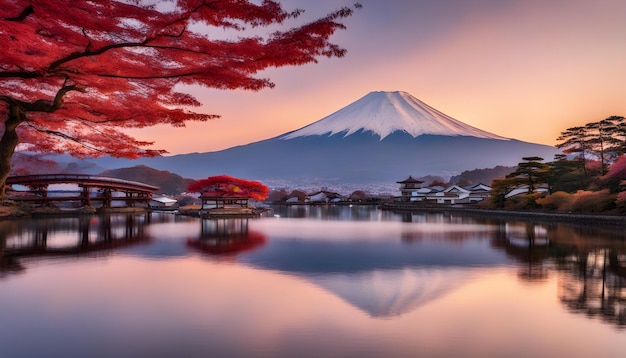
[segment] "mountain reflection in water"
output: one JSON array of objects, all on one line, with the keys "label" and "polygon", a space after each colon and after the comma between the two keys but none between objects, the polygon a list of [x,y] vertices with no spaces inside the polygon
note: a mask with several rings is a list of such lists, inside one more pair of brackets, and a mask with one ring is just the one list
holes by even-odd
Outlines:
[{"label": "mountain reflection in water", "polygon": [[431,267],[415,268],[406,267],[401,269],[389,270],[377,270],[355,273],[331,273],[321,276],[317,275],[309,276],[303,278],[329,291],[371,316],[378,318],[390,318],[408,313],[417,308],[438,299],[460,287],[474,276],[472,269]]},{"label": "mountain reflection in water", "polygon": [[[559,298],[572,312],[600,318],[621,327],[626,326],[626,236],[620,228],[600,228],[578,227],[559,223],[539,224],[531,222],[467,217],[451,214],[399,214],[400,222],[395,221],[381,233],[379,223],[390,219],[390,213],[369,211],[362,208],[320,207],[284,207],[280,217],[294,218],[311,217],[324,225],[311,224],[309,218],[304,222],[293,221],[276,227],[269,221],[258,222],[257,226],[274,239],[281,238],[280,245],[270,244],[268,249],[253,253],[246,257],[245,262],[264,269],[276,270],[295,275],[326,289],[374,317],[386,317],[400,315],[454,290],[472,278],[473,268],[516,265],[519,279],[529,283],[546,281],[550,275],[559,275]],[[355,226],[352,221],[364,221]]]},{"label": "mountain reflection in water", "polygon": [[[463,215],[422,213],[416,214],[382,212],[371,207],[300,206],[275,208],[270,216],[256,219],[199,219],[163,214],[90,216],[0,221],[0,291],[9,289],[31,275],[40,275],[47,281],[63,281],[63,276],[47,277],[42,262],[65,262],[68,272],[80,261],[82,265],[94,260],[107,260],[107,267],[115,273],[119,258],[132,258],[133,265],[125,264],[125,270],[143,266],[142,262],[160,263],[156,277],[164,291],[155,293],[155,302],[184,302],[177,310],[188,310],[188,314],[163,318],[150,316],[151,326],[187,327],[186,319],[208,312],[231,312],[230,308],[192,299],[200,288],[210,290],[208,297],[220,295],[229,276],[241,278],[241,272],[270,273],[284,285],[301,285],[318,290],[373,322],[401,322],[436,312],[457,309],[444,306],[458,301],[473,307],[491,294],[476,289],[484,286],[496,293],[501,288],[482,281],[495,273],[507,273],[530,298],[549,284],[556,286],[550,296],[541,299],[558,302],[567,316],[600,323],[618,332],[626,326],[626,240],[621,229],[581,227],[556,223],[535,223],[527,221],[469,217]],[[254,327],[267,325],[278,312],[256,312],[255,291],[243,291],[242,296],[224,296],[223,301],[246,305],[247,324]],[[308,297],[298,297],[295,288],[268,283],[272,288],[262,288],[263,294],[285,304],[306,305]],[[237,331],[226,321],[208,321],[202,323],[213,330]],[[109,296],[95,283],[85,289],[88,296]],[[190,265],[201,268],[192,275],[179,276]],[[22,318],[37,326],[37,318],[27,318],[28,307],[23,307]],[[135,308],[140,312],[157,303],[141,302]],[[493,327],[474,325],[472,329],[486,332]],[[325,326],[313,335],[324,335],[330,329]],[[33,291],[45,298],[47,293],[33,286]],[[234,334],[224,345],[237,345]],[[125,305],[129,302],[123,290],[119,295]],[[116,277],[112,276],[106,287],[114,286]],[[454,322],[444,321],[437,325],[455,326]],[[309,306],[310,310],[324,311],[324,307]],[[519,307],[510,306],[512,318]],[[187,287],[180,292],[169,287]],[[380,353],[392,347],[379,346]],[[489,317],[502,323],[506,318]],[[200,339],[192,344],[202,346]],[[294,307],[285,307],[287,313]]]}]

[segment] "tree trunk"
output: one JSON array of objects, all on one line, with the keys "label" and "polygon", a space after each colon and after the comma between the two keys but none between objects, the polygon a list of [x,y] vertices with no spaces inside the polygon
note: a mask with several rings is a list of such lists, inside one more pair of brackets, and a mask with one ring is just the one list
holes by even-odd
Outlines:
[{"label": "tree trunk", "polygon": [[11,167],[11,159],[16,148],[19,142],[19,139],[16,130],[24,117],[23,113],[15,106],[11,106],[8,119],[5,123],[4,131],[0,140],[0,201],[6,200],[6,180],[10,173]]}]

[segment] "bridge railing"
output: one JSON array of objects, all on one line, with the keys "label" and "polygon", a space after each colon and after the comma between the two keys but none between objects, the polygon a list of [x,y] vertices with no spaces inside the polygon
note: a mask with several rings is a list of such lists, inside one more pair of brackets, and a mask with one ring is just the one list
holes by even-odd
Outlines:
[{"label": "bridge railing", "polygon": [[43,174],[39,175],[31,175],[11,176],[7,178],[6,183],[8,185],[12,185],[16,184],[28,186],[29,185],[56,184],[60,183],[75,184],[109,184],[110,186],[123,185],[131,188],[132,189],[143,190],[153,192],[157,191],[159,188],[151,185],[139,182],[115,178],[80,174]]}]

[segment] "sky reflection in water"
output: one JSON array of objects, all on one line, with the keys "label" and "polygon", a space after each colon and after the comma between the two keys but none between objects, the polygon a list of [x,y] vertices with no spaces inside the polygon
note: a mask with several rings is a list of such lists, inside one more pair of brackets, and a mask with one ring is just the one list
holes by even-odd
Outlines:
[{"label": "sky reflection in water", "polygon": [[558,225],[500,221],[439,214],[395,214],[362,207],[277,207],[270,217],[250,220],[200,220],[172,215],[91,217],[0,222],[1,275],[0,282],[0,346],[7,357],[210,356],[358,356],[362,357],[419,356],[547,356],[621,356],[626,348],[623,325],[625,240],[616,233]]}]

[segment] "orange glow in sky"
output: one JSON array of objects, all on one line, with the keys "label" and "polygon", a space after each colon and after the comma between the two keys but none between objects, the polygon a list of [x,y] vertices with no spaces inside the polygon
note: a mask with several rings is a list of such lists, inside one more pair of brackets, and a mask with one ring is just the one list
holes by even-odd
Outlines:
[{"label": "orange glow in sky", "polygon": [[[612,115],[626,115],[626,48],[625,44],[626,24],[626,2],[622,0],[562,0],[540,1],[504,0],[388,0],[359,0],[363,7],[345,22],[348,28],[333,36],[333,41],[348,50],[346,57],[339,59],[321,59],[318,64],[269,70],[259,75],[271,79],[277,87],[258,92],[238,91],[223,91],[201,88],[189,89],[203,104],[202,111],[222,115],[220,119],[203,123],[189,123],[184,129],[161,126],[131,132],[140,139],[155,140],[155,148],[167,149],[171,154],[214,151],[270,138],[297,129],[320,119],[355,101],[371,91],[405,91],[444,113],[473,126],[502,136],[530,142],[554,145],[559,134],[567,128],[601,120]],[[353,2],[289,0],[281,1],[285,9],[304,8],[308,17],[319,17],[343,5],[351,6]]]}]

